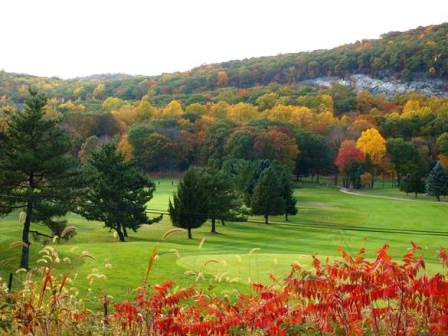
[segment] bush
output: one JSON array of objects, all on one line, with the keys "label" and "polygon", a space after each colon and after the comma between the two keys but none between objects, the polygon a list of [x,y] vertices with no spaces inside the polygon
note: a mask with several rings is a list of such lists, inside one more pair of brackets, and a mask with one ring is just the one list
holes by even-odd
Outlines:
[{"label": "bush", "polygon": [[[399,262],[393,261],[386,245],[379,250],[375,259],[365,259],[363,250],[353,257],[342,250],[340,260],[323,264],[314,257],[312,270],[307,270],[296,264],[292,265],[290,274],[285,280],[279,281],[272,275],[273,285],[252,284],[252,294],[240,294],[234,302],[225,297],[219,297],[200,291],[193,287],[175,290],[170,280],[160,285],[149,286],[147,279],[157,255],[155,250],[150,259],[146,278],[133,299],[115,303],[113,313],[108,315],[107,310],[95,312],[83,308],[82,301],[67,291],[68,275],[56,276],[50,265],[40,268],[42,281],[39,287],[28,277],[21,290],[15,293],[8,293],[6,286],[0,286],[0,327],[9,335],[64,335],[69,334],[86,335],[298,335],[446,335],[448,331],[448,275],[437,274],[431,277],[424,272],[425,264],[422,257],[418,256],[419,247],[412,243],[412,247]],[[448,252],[442,249],[439,254],[444,266],[448,266]],[[47,247],[47,255],[58,259],[51,248]],[[102,303],[106,309],[110,299],[104,298]]]}]

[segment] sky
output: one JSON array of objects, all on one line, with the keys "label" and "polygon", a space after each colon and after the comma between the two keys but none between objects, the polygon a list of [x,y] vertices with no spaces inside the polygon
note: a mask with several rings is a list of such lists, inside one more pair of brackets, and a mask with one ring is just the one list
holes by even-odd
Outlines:
[{"label": "sky", "polygon": [[157,0],[0,0],[0,70],[43,76],[55,76],[66,78],[103,73],[120,73],[154,75],[166,72],[184,71],[203,64],[253,57],[329,48],[367,38],[377,38],[384,32],[399,31],[448,21],[448,0],[375,0]]}]

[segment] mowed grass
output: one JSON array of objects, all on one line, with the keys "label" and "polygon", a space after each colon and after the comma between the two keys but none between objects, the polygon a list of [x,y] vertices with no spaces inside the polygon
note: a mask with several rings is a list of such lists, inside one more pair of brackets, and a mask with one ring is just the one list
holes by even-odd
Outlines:
[{"label": "mowed grass", "polygon": [[[61,260],[67,256],[71,263],[62,261],[58,267],[77,276],[75,285],[84,292],[94,287],[94,293],[111,295],[116,299],[128,298],[142,282],[152,249],[157,248],[159,255],[150,277],[150,283],[160,283],[171,279],[176,286],[183,287],[194,285],[221,293],[230,293],[234,290],[247,290],[249,281],[270,282],[270,273],[279,278],[286,275],[292,263],[296,262],[309,268],[313,256],[333,259],[338,256],[337,248],[341,247],[353,254],[363,247],[367,249],[367,257],[373,257],[378,248],[387,243],[391,246],[391,254],[395,257],[400,257],[408,250],[411,240],[422,246],[421,252],[428,264],[429,272],[441,271],[437,257],[437,250],[448,246],[447,235],[428,234],[428,230],[448,232],[448,204],[423,201],[392,200],[344,194],[334,188],[306,186],[295,190],[295,194],[298,200],[299,212],[296,216],[290,216],[290,222],[285,224],[283,216],[271,217],[272,224],[252,223],[228,223],[224,226],[218,225],[218,234],[211,234],[209,223],[193,231],[194,240],[188,240],[185,232],[175,233],[162,240],[163,234],[172,228],[168,215],[159,223],[143,227],[136,233],[130,232],[129,242],[121,243],[101,223],[88,221],[74,214],[68,216],[69,224],[78,228],[78,234],[69,241],[54,245],[61,255]],[[9,272],[14,272],[19,262],[20,248],[10,245],[20,238],[20,227],[17,222],[17,213],[0,220],[0,276],[5,279]],[[176,187],[176,181],[164,179],[156,181],[157,190],[154,198],[148,205],[149,209],[167,210],[169,199]],[[42,244],[36,241],[32,245],[32,264],[36,262]],[[107,275],[107,280],[99,279],[90,284],[86,277],[93,272]],[[96,259],[78,257],[86,250]],[[17,274],[16,281],[24,275]],[[251,220],[262,220],[254,216]],[[408,230],[426,231],[422,233]]]}]

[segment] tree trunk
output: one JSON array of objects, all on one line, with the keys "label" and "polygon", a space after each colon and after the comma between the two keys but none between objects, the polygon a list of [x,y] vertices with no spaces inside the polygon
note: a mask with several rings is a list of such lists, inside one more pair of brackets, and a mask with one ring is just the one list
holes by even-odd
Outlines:
[{"label": "tree trunk", "polygon": [[192,237],[191,228],[188,228],[188,239],[192,239]]},{"label": "tree trunk", "polygon": [[224,226],[225,226],[225,222],[222,218],[221,220],[221,224]]},{"label": "tree trunk", "polygon": [[285,221],[288,221],[288,213],[285,213]]},{"label": "tree trunk", "polygon": [[27,206],[26,213],[26,217],[22,233],[22,251],[20,267],[22,268],[29,269],[29,250],[30,246],[29,235],[31,222],[31,218],[33,207],[32,201],[28,201]]},{"label": "tree trunk", "polygon": [[440,196],[438,194],[436,197],[439,202],[440,200]]},{"label": "tree trunk", "polygon": [[125,237],[122,230],[121,229],[121,225],[118,225],[116,229],[116,231],[119,237],[120,242],[125,242]]},{"label": "tree trunk", "polygon": [[266,214],[264,215],[265,223],[266,224],[268,224],[268,215]]},{"label": "tree trunk", "polygon": [[213,218],[211,220],[211,231],[212,233],[216,233],[216,220],[217,219]]},{"label": "tree trunk", "polygon": [[123,226],[123,229],[124,237],[128,237],[128,235],[127,230],[125,226]]}]

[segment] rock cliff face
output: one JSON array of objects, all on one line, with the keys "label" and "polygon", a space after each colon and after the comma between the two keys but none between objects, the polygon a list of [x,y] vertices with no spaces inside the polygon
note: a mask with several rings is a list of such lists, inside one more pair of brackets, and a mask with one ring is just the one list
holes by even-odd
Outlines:
[{"label": "rock cliff face", "polygon": [[349,87],[357,91],[367,90],[373,94],[382,94],[389,98],[398,95],[410,92],[417,92],[421,94],[430,96],[434,95],[439,96],[448,96],[448,82],[440,79],[424,79],[407,82],[403,82],[395,79],[380,79],[374,78],[361,74],[354,74],[347,78],[329,77],[321,77],[314,79],[302,81],[300,83],[322,87],[329,87],[336,83]]}]

